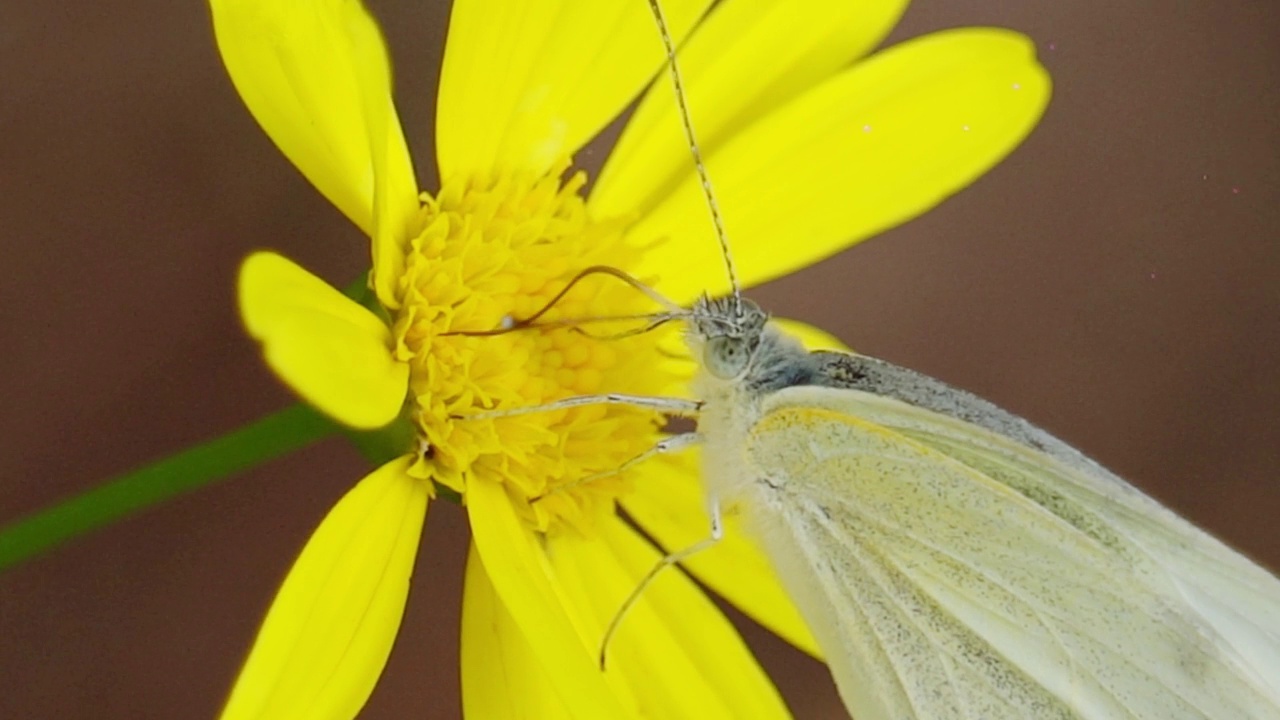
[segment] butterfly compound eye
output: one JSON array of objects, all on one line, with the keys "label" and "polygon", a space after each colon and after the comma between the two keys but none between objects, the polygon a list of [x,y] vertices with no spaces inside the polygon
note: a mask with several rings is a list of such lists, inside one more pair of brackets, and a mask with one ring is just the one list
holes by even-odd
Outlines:
[{"label": "butterfly compound eye", "polygon": [[722,336],[709,339],[704,348],[704,364],[708,371],[720,379],[731,379],[742,373],[746,366],[749,358],[746,342],[740,338]]}]

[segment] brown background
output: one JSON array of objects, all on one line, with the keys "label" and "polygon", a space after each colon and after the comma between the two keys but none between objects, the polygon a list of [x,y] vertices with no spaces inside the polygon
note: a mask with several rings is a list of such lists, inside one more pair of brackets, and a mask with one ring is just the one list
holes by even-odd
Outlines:
[{"label": "brown background", "polygon": [[[1274,359],[1280,346],[1280,272],[1277,140],[1280,6],[1261,0],[1048,1],[918,0],[893,39],[962,24],[998,24],[1032,34],[1056,81],[1056,97],[1041,127],[1017,154],[976,186],[916,222],[755,294],[777,313],[817,321],[861,349],[971,388],[1057,432],[1176,508],[1272,566],[1280,565],[1280,408]],[[354,276],[366,259],[365,241],[276,152],[234,95],[213,46],[207,9],[201,4],[142,0],[124,3],[6,3],[0,7],[0,194],[3,342],[0,358],[0,520],[15,517],[124,470],[250,421],[289,402],[241,332],[231,302],[236,262],[252,247],[274,245],[338,283]],[[316,522],[365,468],[353,450],[336,440],[119,524],[0,576],[0,718],[206,718],[214,715],[276,585]],[[434,506],[400,643],[363,717],[457,717],[457,620],[465,528],[457,507]],[[447,10],[440,3],[377,2],[394,49],[402,112],[417,158],[431,158],[430,117]],[[749,628],[799,716],[812,717],[835,702],[824,673]]]}]

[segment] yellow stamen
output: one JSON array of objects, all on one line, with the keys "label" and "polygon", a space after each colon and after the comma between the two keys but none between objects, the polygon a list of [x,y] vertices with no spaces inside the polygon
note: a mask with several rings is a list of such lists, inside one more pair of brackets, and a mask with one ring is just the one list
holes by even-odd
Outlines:
[{"label": "yellow stamen", "polygon": [[[492,330],[511,318],[527,317],[548,303],[581,269],[594,265],[633,266],[640,251],[622,243],[623,221],[599,222],[588,217],[581,192],[587,178],[580,171],[561,179],[568,167],[566,162],[544,177],[527,178],[514,175],[446,182],[437,197],[424,196],[397,289],[400,308],[393,319],[397,358],[410,363],[410,415],[428,449],[410,471],[464,493],[469,482],[502,482],[533,525],[544,532],[565,523],[585,530],[627,485],[625,475],[576,484],[576,480],[617,467],[655,442],[662,417],[626,407],[593,407],[482,420],[459,419],[481,410],[534,405],[565,397],[624,387],[650,393],[662,390],[670,378],[657,369],[664,365],[652,336],[602,342],[565,328],[542,328],[480,337],[445,333]],[[576,284],[542,319],[635,314],[653,309],[641,294],[610,277],[593,277]]]}]

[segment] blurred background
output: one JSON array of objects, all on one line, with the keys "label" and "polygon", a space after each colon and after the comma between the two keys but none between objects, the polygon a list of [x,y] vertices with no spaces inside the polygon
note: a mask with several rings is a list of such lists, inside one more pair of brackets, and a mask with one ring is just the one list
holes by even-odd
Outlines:
[{"label": "blurred background", "polygon": [[[1024,1],[916,0],[889,42],[957,25],[1003,25],[1031,35],[1057,86],[1047,117],[1022,148],[974,186],[922,218],[753,294],[766,308],[824,326],[863,352],[913,367],[983,395],[1059,435],[1271,568],[1280,566],[1280,385],[1274,365],[1280,346],[1280,4],[1244,0]],[[204,3],[135,0],[122,3],[6,3],[0,6],[0,263],[8,280],[0,286],[0,523],[39,508],[109,477],[239,426],[294,401],[262,366],[233,309],[233,278],[239,260],[254,247],[273,246],[341,286],[367,263],[366,240],[296,173],[249,117],[223,72]],[[90,535],[0,575],[0,718],[207,718],[215,715],[278,583],[315,525],[367,466],[344,441],[333,440]],[[466,530],[459,508],[442,502],[432,506],[404,627],[387,669],[362,718],[458,718],[458,615]],[[372,3],[393,48],[402,118],[422,173],[431,173],[433,99],[449,3],[383,0]],[[826,675],[817,666],[744,622],[743,627],[799,717],[827,716],[838,705]],[[579,159],[598,166],[604,147]]]}]

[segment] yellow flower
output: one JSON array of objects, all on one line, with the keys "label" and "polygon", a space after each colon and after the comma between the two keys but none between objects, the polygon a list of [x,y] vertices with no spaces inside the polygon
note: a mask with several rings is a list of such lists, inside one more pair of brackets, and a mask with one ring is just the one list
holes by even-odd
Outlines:
[{"label": "yellow flower", "polygon": [[[682,572],[667,572],[646,592],[620,629],[603,673],[594,659],[605,625],[660,553],[614,512],[618,502],[649,535],[673,550],[705,535],[707,523],[690,459],[661,457],[620,475],[577,482],[616,468],[657,441],[662,418],[632,408],[596,407],[484,420],[460,416],[605,390],[677,395],[691,368],[661,351],[653,335],[604,342],[567,329],[476,337],[451,332],[489,329],[539,308],[584,267],[610,264],[642,278],[679,302],[727,288],[715,240],[664,76],[660,43],[644,0],[595,0],[571,6],[457,0],[453,9],[439,92],[435,143],[442,187],[421,196],[392,97],[385,47],[371,16],[354,0],[211,0],[218,46],[236,88],[265,131],[305,176],[371,239],[373,310],[360,306],[284,257],[265,251],[246,259],[240,278],[240,311],[272,368],[305,399],[348,426],[372,429],[404,416],[418,435],[412,447],[359,482],[331,511],[306,545],[275,599],[224,710],[224,718],[353,718],[372,691],[399,629],[427,504],[440,485],[462,495],[473,531],[464,598],[462,650],[463,703],[471,717],[785,717],[776,692],[728,622]],[[1048,98],[1048,81],[1027,40],[1006,31],[970,28],[927,36],[850,65],[879,42],[901,13],[906,0],[748,3],[731,0],[697,23],[709,2],[664,2],[677,41],[698,26],[681,50],[692,110],[721,201],[742,280],[751,285],[798,268],[922,212],[970,182],[1011,150],[1035,124]],[[812,653],[814,644],[759,553],[731,524],[725,542],[687,563],[695,575],[762,623]],[[625,315],[652,309],[638,292],[605,276],[577,285],[547,318]],[[568,159],[658,76],[587,198]]]}]

